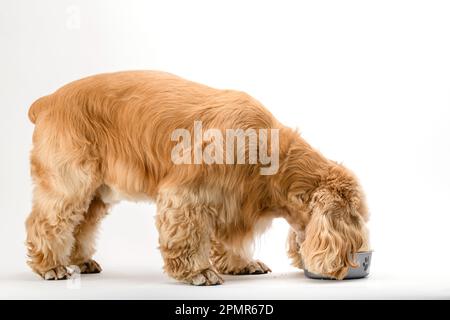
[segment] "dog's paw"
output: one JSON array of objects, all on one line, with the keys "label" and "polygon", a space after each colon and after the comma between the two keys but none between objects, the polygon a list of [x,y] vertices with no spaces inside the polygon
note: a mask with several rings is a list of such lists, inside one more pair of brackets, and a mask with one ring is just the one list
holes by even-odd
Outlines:
[{"label": "dog's paw", "polygon": [[246,266],[245,271],[248,271],[244,274],[265,274],[273,271],[264,263],[258,260],[254,260],[256,261],[252,261]]},{"label": "dog's paw", "polygon": [[42,277],[46,280],[60,280],[67,279],[71,276],[71,272],[70,271],[67,267],[63,266],[58,266],[43,273]]},{"label": "dog's paw", "polygon": [[80,270],[80,273],[85,274],[101,273],[102,269],[101,267],[95,260],[91,259],[79,265],[78,266]]},{"label": "dog's paw", "polygon": [[258,260],[253,260],[248,263],[245,267],[237,268],[232,268],[231,270],[227,270],[226,274],[239,275],[246,275],[265,274],[272,271],[271,270],[267,265],[262,262]]},{"label": "dog's paw", "polygon": [[218,285],[223,284],[224,280],[220,277],[218,273],[212,269],[206,269],[190,278],[189,283],[198,286],[203,286]]}]

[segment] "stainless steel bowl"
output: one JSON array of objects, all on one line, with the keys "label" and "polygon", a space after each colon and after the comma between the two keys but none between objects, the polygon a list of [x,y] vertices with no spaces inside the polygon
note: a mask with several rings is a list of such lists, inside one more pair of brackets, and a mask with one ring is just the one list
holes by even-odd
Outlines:
[{"label": "stainless steel bowl", "polygon": [[[360,252],[356,253],[356,262],[358,263],[358,267],[349,269],[348,274],[343,279],[354,279],[363,278],[369,275],[372,255],[372,251],[368,251],[366,252]],[[305,269],[304,272],[307,277],[312,279],[335,280],[329,277],[312,273]]]}]

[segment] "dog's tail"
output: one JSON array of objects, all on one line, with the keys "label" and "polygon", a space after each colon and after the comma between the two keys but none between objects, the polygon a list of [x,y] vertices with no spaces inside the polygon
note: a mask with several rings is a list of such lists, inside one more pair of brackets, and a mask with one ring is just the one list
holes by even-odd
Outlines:
[{"label": "dog's tail", "polygon": [[34,125],[36,122],[37,118],[42,111],[46,109],[50,104],[50,96],[43,96],[34,102],[29,109],[28,114],[30,120]]}]

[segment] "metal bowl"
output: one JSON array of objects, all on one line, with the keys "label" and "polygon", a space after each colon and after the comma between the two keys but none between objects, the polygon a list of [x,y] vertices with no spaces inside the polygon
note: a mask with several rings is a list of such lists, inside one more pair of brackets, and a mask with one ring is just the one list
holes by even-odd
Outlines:
[{"label": "metal bowl", "polygon": [[[356,261],[359,267],[354,268],[350,268],[347,274],[343,279],[354,279],[363,278],[369,275],[372,255],[372,251],[365,252],[360,252],[356,253]],[[313,279],[332,280],[336,280],[326,276],[315,274],[310,272],[306,269],[304,269],[304,274],[309,278]]]}]

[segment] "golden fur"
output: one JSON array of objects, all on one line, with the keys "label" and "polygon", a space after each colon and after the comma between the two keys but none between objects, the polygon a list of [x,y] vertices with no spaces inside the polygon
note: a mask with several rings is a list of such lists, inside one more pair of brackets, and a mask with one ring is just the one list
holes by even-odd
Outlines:
[{"label": "golden fur", "polygon": [[[138,200],[149,199],[157,203],[157,224],[160,248],[165,264],[164,270],[175,279],[198,285],[219,284],[223,282],[219,274],[265,273],[271,270],[261,262],[252,260],[251,245],[254,238],[266,228],[274,217],[284,217],[293,228],[289,237],[289,254],[296,266],[341,279],[352,265],[351,254],[367,248],[367,232],[364,227],[367,215],[363,194],[355,177],[344,167],[325,158],[304,141],[298,133],[282,125],[257,100],[242,92],[230,90],[218,90],[162,72],[135,71],[96,75],[73,82],[36,101],[29,110],[29,118],[35,125],[31,158],[31,173],[35,184],[32,211],[26,222],[29,264],[33,270],[46,279],[59,279],[68,277],[67,265],[79,265],[82,272],[101,272],[100,266],[93,260],[95,231],[110,205],[122,199]],[[171,160],[171,151],[175,144],[170,138],[171,131],[180,128],[193,129],[194,120],[202,120],[204,128],[240,128],[280,129],[280,166],[276,175],[260,175],[259,165],[186,165],[175,165]]]}]

